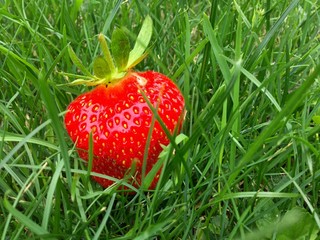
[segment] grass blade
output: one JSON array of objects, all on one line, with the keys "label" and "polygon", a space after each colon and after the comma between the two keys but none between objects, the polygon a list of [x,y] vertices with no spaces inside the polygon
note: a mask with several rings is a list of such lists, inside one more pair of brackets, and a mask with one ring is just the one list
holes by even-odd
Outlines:
[{"label": "grass blade", "polygon": [[281,16],[270,30],[266,35],[259,45],[255,48],[254,49],[250,55],[251,55],[245,63],[245,68],[248,68],[249,66],[253,66],[254,61],[256,60],[262,51],[273,37],[274,37],[277,31],[279,30],[283,23],[290,13],[297,5],[300,1],[298,0],[293,0]]},{"label": "grass blade", "polygon": [[[31,231],[40,237],[49,234],[49,232],[47,231],[39,225],[32,221],[30,218],[23,214],[15,208],[10,204],[7,198],[4,198],[4,205],[9,212],[24,225]],[[53,239],[55,238],[50,238]]]},{"label": "grass blade", "polygon": [[[266,139],[270,136],[285,122],[284,120],[293,113],[298,106],[302,103],[307,94],[309,89],[315,81],[317,76],[320,74],[320,65],[318,65],[306,80],[293,94],[288,100],[286,104],[282,109],[270,123],[263,131],[249,148],[245,155],[240,160],[234,172],[232,172],[228,180],[228,185],[231,186],[235,183],[236,178],[240,172],[242,167],[246,164],[253,160],[256,153],[257,153],[264,143]],[[222,191],[225,193],[226,189]]]}]

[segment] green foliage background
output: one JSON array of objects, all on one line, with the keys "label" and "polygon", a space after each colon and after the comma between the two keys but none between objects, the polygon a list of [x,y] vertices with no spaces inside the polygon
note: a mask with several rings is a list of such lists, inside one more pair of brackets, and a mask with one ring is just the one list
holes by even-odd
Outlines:
[{"label": "green foliage background", "polygon": [[[46,1],[0,0],[0,239],[259,239],[316,239],[320,226],[318,198],[320,193],[319,90],[320,12],[317,0],[267,1],[216,0],[192,1],[115,1],[79,1],[54,0]],[[88,87],[67,85],[72,79],[60,73],[80,74],[69,58],[67,49],[69,44],[87,67],[92,71],[92,60],[100,53],[97,36],[100,32],[109,37],[115,27],[122,26],[132,33],[132,41],[138,32],[144,17],[149,14],[154,22],[151,54],[135,68],[140,71],[151,69],[167,74],[179,85],[186,99],[187,114],[180,143],[171,145],[161,157],[165,165],[162,179],[156,190],[147,192],[137,188],[135,195],[129,196],[117,188],[125,183],[119,181],[114,187],[103,189],[91,180],[84,163],[78,156],[64,129],[63,118],[67,105]]]}]

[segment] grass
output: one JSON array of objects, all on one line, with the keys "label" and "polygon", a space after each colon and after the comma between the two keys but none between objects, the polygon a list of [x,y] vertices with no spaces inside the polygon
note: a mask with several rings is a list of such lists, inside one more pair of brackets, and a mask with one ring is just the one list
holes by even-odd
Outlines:
[{"label": "grass", "polygon": [[[0,0],[0,219],[0,239],[253,239],[317,239],[319,233],[320,155],[320,103],[319,99],[320,79],[320,11],[316,0],[304,1],[295,0],[291,1],[140,1],[46,1]],[[64,84],[71,81],[60,72],[78,73],[68,54],[67,48],[69,44],[87,67],[99,52],[97,35],[101,32],[110,37],[114,26],[123,26],[133,33],[137,33],[144,18],[148,13],[154,21],[153,48],[148,58],[137,66],[137,70],[153,69],[169,76],[179,85],[186,99],[187,114],[180,142],[176,144],[161,158],[165,167],[156,190],[148,192],[138,191],[136,195],[128,196],[115,187],[126,183],[120,181],[114,187],[103,189],[91,180],[84,163],[78,156],[62,125],[66,106],[78,95],[89,88],[82,86],[71,86]]]}]

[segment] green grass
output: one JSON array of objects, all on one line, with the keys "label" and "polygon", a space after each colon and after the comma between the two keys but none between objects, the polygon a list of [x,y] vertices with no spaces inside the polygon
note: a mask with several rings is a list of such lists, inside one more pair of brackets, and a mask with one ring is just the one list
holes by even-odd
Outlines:
[{"label": "green grass", "polygon": [[[316,239],[320,229],[319,205],[320,183],[320,101],[320,8],[317,0],[269,1],[157,1],[73,1],[58,0],[46,1],[0,0],[0,239],[7,239]],[[179,85],[185,97],[187,112],[181,142],[168,149],[162,160],[165,165],[161,180],[155,191],[144,192],[138,190],[136,195],[128,196],[116,187],[127,183],[119,181],[114,187],[103,189],[90,179],[85,164],[78,156],[63,127],[63,118],[67,105],[88,87],[65,85],[72,80],[60,73],[79,73],[71,61],[67,50],[69,44],[87,67],[99,53],[97,35],[101,32],[110,37],[115,26],[123,26],[136,35],[146,14],[152,17],[154,24],[152,42],[153,48],[148,58],[137,66],[137,70],[153,69],[169,76]]]}]

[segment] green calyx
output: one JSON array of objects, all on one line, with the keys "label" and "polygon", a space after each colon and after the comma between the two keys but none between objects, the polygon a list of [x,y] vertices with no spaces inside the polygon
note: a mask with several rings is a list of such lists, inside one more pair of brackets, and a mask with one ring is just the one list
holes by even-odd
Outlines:
[{"label": "green calyx", "polygon": [[96,85],[113,83],[124,77],[130,70],[145,58],[147,54],[146,51],[148,45],[151,39],[152,31],[152,20],[150,16],[147,16],[143,23],[137,38],[133,49],[131,50],[129,38],[123,29],[117,29],[112,33],[111,42],[111,54],[107,42],[103,34],[99,34],[98,38],[103,55],[96,57],[93,63],[93,76],[86,68],[70,46],[68,49],[71,60],[85,75],[80,78],[75,80],[70,84],[84,84],[92,86]]}]

